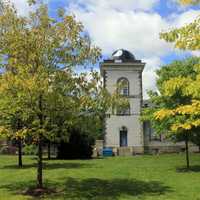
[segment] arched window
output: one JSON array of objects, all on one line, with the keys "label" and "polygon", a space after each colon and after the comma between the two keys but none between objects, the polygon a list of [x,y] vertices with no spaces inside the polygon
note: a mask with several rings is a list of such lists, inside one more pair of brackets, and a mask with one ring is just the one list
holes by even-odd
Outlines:
[{"label": "arched window", "polygon": [[123,78],[118,79],[117,84],[119,94],[125,96],[129,96],[129,82],[127,78],[121,77]]}]

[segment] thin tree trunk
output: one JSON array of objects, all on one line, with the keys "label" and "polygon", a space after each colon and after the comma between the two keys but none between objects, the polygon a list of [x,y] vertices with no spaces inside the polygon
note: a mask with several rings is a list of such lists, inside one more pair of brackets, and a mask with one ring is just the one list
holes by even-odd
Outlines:
[{"label": "thin tree trunk", "polygon": [[[22,160],[22,140],[20,137],[17,141],[18,147],[18,167],[21,168],[23,167]],[[20,130],[22,128],[22,124],[20,118],[17,117],[17,130]]]},{"label": "thin tree trunk", "polygon": [[52,159],[51,158],[51,143],[52,142],[48,141],[48,160]]},{"label": "thin tree trunk", "polygon": [[22,140],[20,139],[18,139],[18,164],[19,168],[22,168],[23,167],[22,160]]},{"label": "thin tree trunk", "polygon": [[[39,135],[38,144],[38,157],[37,174],[37,187],[39,188],[43,188],[43,159],[42,161],[43,157],[43,148],[42,135]],[[43,126],[43,112],[42,99],[42,95],[40,95],[39,98],[39,106],[40,114],[39,112],[40,127],[42,130]]]},{"label": "thin tree trunk", "polygon": [[42,141],[40,137],[38,144],[38,161],[37,176],[37,187],[39,188],[43,188],[43,164],[42,160],[43,158],[43,154]]},{"label": "thin tree trunk", "polygon": [[190,168],[189,159],[189,154],[188,141],[188,136],[186,132],[185,144],[186,148],[186,165],[188,170]]}]

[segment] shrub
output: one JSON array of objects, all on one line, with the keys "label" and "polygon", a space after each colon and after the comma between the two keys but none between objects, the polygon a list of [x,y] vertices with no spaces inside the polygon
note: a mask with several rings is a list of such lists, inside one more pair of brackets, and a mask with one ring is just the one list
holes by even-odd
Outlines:
[{"label": "shrub", "polygon": [[37,149],[36,145],[30,144],[32,145],[25,145],[23,148],[23,154],[26,155],[36,155],[37,153]]},{"label": "shrub", "polygon": [[84,134],[82,134],[74,130],[72,132],[68,142],[61,141],[58,145],[57,148],[58,146],[57,158],[60,159],[86,159],[91,158],[93,151],[94,139]]}]

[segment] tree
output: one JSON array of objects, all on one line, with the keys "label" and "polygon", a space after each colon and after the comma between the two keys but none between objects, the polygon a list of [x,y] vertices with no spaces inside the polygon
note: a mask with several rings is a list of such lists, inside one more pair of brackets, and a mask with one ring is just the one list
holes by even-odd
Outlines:
[{"label": "tree", "polygon": [[[150,92],[150,100],[153,104],[153,107],[148,108],[144,109],[142,119],[151,121],[151,123],[155,131],[159,134],[164,134],[168,137],[175,141],[185,141],[186,148],[186,152],[187,168],[189,165],[188,142],[191,136],[188,135],[188,130],[180,130],[174,129],[175,124],[179,123],[181,124],[185,120],[185,116],[181,116],[178,114],[174,116],[174,110],[180,105],[186,105],[192,101],[192,96],[186,94],[181,90],[189,84],[188,80],[195,80],[198,74],[195,68],[200,61],[199,57],[192,57],[181,61],[175,61],[170,64],[163,67],[157,71],[157,84],[158,92]],[[169,88],[169,84],[170,84],[172,88]]]},{"label": "tree", "polygon": [[[127,99],[125,99],[119,94],[117,90],[111,95],[104,86],[101,78],[98,72],[93,71],[89,73],[82,73],[78,76],[76,78],[77,83],[78,87],[78,91],[75,92],[75,96],[77,103],[76,107],[78,110],[72,114],[76,114],[75,115],[72,126],[68,129],[69,135],[69,139],[74,141],[75,136],[71,135],[74,134],[78,137],[76,139],[84,139],[83,143],[86,137],[91,141],[99,138],[103,138],[103,129],[106,110],[110,109],[114,112],[115,108],[119,106],[126,106],[128,103]],[[68,140],[67,142],[64,137],[59,146],[60,152],[66,147],[67,150]],[[58,156],[63,158],[66,156],[59,152]]]},{"label": "tree", "polygon": [[1,85],[0,92],[1,96],[0,101],[0,112],[1,116],[0,121],[0,125],[4,126],[5,127],[1,129],[1,135],[5,136],[3,137],[8,137],[11,141],[15,141],[16,144],[17,142],[18,150],[18,165],[21,169],[22,165],[22,148],[24,140],[24,136],[21,133],[25,131],[25,128],[28,122],[28,119],[23,116],[22,117],[20,101],[16,98],[16,88],[13,87],[12,90],[7,90],[5,84],[3,84],[3,79],[6,78],[6,84],[10,86],[14,84],[13,79],[7,79],[8,77],[1,76],[0,81]]},{"label": "tree", "polygon": [[[169,108],[165,108],[161,107],[156,110],[151,116],[160,122],[167,124],[171,131],[179,136],[180,135],[185,138],[186,150],[187,168],[189,168],[188,145],[188,141],[193,132],[198,133],[196,132],[199,128],[199,119],[200,115],[199,110],[199,91],[200,80],[199,76],[200,70],[200,61],[195,66],[191,66],[196,73],[196,77],[192,77],[189,75],[176,77],[172,77],[162,85],[163,88],[164,96],[168,98],[171,98],[177,95],[177,94],[183,96],[186,100],[177,103],[173,106]],[[172,42],[175,43],[175,47],[180,49],[187,50],[200,50],[200,18],[198,17],[195,21],[181,28],[176,29],[160,34],[160,37],[168,42]],[[196,4],[200,3],[199,0],[180,0],[181,3],[186,4]]]},{"label": "tree", "polygon": [[[4,3],[3,13],[0,18],[0,47],[1,65],[4,71],[1,77],[1,101],[5,102],[7,99],[7,103],[1,106],[10,104],[11,109],[4,107],[4,111],[13,109],[17,113],[19,109],[21,117],[27,119],[31,119],[30,124],[20,132],[24,138],[29,133],[38,145],[38,169],[37,184],[39,188],[43,188],[42,177],[42,151],[43,139],[52,133],[47,131],[46,126],[50,119],[48,109],[52,103],[51,98],[57,99],[64,111],[69,111],[71,100],[69,87],[73,87],[73,79],[68,80],[69,77],[67,72],[61,72],[60,68],[68,69],[77,65],[82,65],[90,62],[93,63],[99,58],[100,53],[99,49],[91,45],[89,37],[83,31],[83,25],[75,20],[74,16],[67,16],[60,13],[58,21],[49,17],[47,7],[43,4],[35,11],[30,13],[29,17],[20,17],[14,7],[9,4]],[[67,81],[67,85],[63,89],[59,88],[59,84],[63,86],[62,83]],[[67,120],[66,117],[63,125],[69,126],[70,120],[65,124]],[[10,132],[13,138],[17,136],[15,132]],[[61,95],[64,93],[69,95]],[[7,92],[6,99],[4,98]]]},{"label": "tree", "polygon": [[[1,60],[0,64],[4,71],[1,76],[0,81],[0,108],[2,116],[2,120],[1,133],[6,133],[9,137],[16,138],[16,137],[31,138],[38,146],[37,183],[37,188],[43,188],[43,182],[42,173],[43,165],[42,161],[43,151],[43,145],[45,140],[59,140],[63,138],[67,140],[69,136],[69,132],[70,128],[78,125],[88,113],[98,116],[102,116],[104,111],[117,104],[120,99],[118,94],[109,94],[102,85],[99,75],[95,72],[91,72],[91,78],[89,81],[87,74],[76,75],[74,72],[74,66],[93,64],[100,58],[100,49],[92,45],[89,37],[85,32],[81,23],[76,21],[75,17],[65,15],[63,10],[59,10],[57,19],[49,18],[48,9],[46,5],[40,4],[34,12],[30,13],[28,17],[20,17],[14,7],[8,3],[4,3],[3,8],[3,12],[0,18],[0,54]],[[9,119],[7,124],[4,119],[14,113],[20,113],[20,119],[28,123],[22,128],[18,132],[14,131]],[[9,113],[2,112],[9,111]]]}]

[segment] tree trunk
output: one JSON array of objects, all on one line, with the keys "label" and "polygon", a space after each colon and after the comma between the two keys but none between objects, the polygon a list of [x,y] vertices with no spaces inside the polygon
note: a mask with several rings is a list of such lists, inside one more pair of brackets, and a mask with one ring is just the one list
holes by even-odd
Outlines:
[{"label": "tree trunk", "polygon": [[189,155],[188,142],[188,136],[186,132],[185,142],[186,150],[186,165],[188,170],[190,168],[189,159]]},{"label": "tree trunk", "polygon": [[18,164],[19,168],[22,168],[23,167],[22,160],[22,140],[20,139],[18,139]]},{"label": "tree trunk", "polygon": [[[41,135],[39,135],[38,142],[38,157],[37,174],[37,187],[41,189],[42,187],[43,189],[43,159],[42,161],[43,157],[43,142],[42,140],[43,136]],[[40,129],[43,129],[43,123],[44,125],[43,116],[43,112],[42,99],[42,95],[40,95],[39,98],[39,108],[40,112],[38,116],[40,121]]]},{"label": "tree trunk", "polygon": [[52,159],[51,158],[51,143],[52,142],[48,141],[48,160]]},{"label": "tree trunk", "polygon": [[43,188],[43,164],[42,159],[43,159],[42,157],[43,153],[42,142],[40,137],[38,144],[38,164],[37,168],[38,166],[37,171],[37,187],[39,188]]},{"label": "tree trunk", "polygon": [[[23,167],[22,160],[22,139],[20,138],[17,139],[18,151],[18,167],[21,168]],[[20,130],[22,128],[22,124],[20,119],[17,115],[17,130]]]}]

